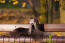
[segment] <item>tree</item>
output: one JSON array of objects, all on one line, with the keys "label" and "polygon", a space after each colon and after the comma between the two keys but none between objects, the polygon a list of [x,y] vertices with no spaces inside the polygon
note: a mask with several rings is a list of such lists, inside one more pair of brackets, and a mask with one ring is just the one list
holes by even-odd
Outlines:
[{"label": "tree", "polygon": [[33,5],[32,0],[27,0],[29,4],[31,7],[36,19],[38,19],[39,15],[40,15],[36,10],[35,6]]},{"label": "tree", "polygon": [[42,24],[46,23],[47,19],[46,14],[47,16],[46,11],[46,7],[45,9],[46,5],[45,7],[46,3],[46,0],[40,0],[40,4],[41,8],[40,7],[41,11],[40,18],[41,24]]}]

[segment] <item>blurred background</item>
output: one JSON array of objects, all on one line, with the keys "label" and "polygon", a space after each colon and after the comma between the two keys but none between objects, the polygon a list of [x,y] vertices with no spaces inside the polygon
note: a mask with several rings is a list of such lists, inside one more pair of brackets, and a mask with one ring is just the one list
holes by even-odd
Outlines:
[{"label": "blurred background", "polygon": [[[33,13],[35,12],[35,9],[37,13],[40,13],[40,0],[0,0],[0,24],[28,24],[31,18],[36,18],[38,14]],[[34,5],[35,8],[31,7]],[[30,7],[30,3],[32,3],[31,5]],[[39,14],[38,18],[40,16]],[[30,1],[30,2],[29,3],[29,1]]]},{"label": "blurred background", "polygon": [[[65,14],[64,13],[65,12],[65,0],[41,0],[41,15],[44,15],[43,19],[44,18],[44,20],[41,20],[41,21],[44,21],[44,23],[50,23],[53,24],[54,22],[56,25],[57,23],[65,23],[64,17],[65,18]],[[43,22],[42,23],[43,23]]]},{"label": "blurred background", "polygon": [[65,19],[64,21],[65,16],[64,11],[65,13],[65,1],[63,0],[0,0],[0,24],[27,24],[29,22],[30,18],[37,18],[38,19],[40,24],[45,24],[49,23],[53,24],[53,23],[57,24],[61,23],[65,23]]}]

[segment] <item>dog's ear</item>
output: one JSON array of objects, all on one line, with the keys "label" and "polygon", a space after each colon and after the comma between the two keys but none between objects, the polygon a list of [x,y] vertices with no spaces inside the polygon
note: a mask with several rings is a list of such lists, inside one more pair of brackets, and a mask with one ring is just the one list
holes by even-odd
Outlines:
[{"label": "dog's ear", "polygon": [[39,30],[44,32],[44,24],[39,24]]},{"label": "dog's ear", "polygon": [[33,24],[32,26],[32,30],[36,29],[35,28]]},{"label": "dog's ear", "polygon": [[15,30],[20,32],[24,31],[22,32],[27,31],[29,30],[26,28],[18,27],[20,28],[16,28]]}]

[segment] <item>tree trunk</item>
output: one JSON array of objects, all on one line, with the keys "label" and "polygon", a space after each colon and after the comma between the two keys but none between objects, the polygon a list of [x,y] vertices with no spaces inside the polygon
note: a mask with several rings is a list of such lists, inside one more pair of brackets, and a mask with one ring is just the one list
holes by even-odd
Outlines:
[{"label": "tree trunk", "polygon": [[34,14],[36,19],[38,19],[39,14],[36,10],[34,4],[33,6],[32,0],[28,0],[28,2],[30,5]]}]

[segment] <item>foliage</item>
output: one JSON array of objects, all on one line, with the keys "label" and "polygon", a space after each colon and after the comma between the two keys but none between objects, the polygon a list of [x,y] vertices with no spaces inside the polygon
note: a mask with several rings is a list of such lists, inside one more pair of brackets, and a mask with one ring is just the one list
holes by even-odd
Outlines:
[{"label": "foliage", "polygon": [[[0,5],[1,7],[0,8],[21,8],[23,4],[24,6],[25,7],[28,7],[26,6],[24,4],[25,3],[20,3],[19,0],[11,0],[13,1],[9,0],[0,0]],[[26,2],[26,4],[27,4],[27,3]]]},{"label": "foliage", "polygon": [[40,17],[41,24],[42,24],[46,23],[46,19],[45,12],[46,14],[45,3],[46,5],[45,0],[42,0],[40,1],[41,5],[41,17],[40,15],[41,19]]}]

